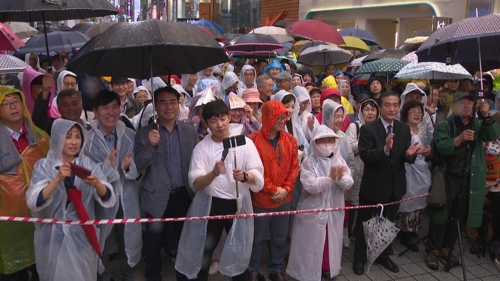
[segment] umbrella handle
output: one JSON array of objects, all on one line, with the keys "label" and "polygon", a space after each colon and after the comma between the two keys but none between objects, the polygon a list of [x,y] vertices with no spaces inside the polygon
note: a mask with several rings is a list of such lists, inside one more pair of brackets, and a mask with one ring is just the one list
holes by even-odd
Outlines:
[{"label": "umbrella handle", "polygon": [[383,216],[384,208],[383,204],[378,203],[376,206],[376,207],[380,207],[381,209],[380,216],[378,217],[382,218]]}]

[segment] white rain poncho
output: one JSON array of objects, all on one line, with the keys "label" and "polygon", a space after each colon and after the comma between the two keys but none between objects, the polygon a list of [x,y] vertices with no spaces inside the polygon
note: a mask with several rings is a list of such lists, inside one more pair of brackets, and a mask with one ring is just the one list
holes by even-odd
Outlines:
[{"label": "white rain poncho", "polygon": [[[58,76],[57,81],[57,89],[60,93],[61,90],[65,89],[63,81],[65,77],[69,75],[75,77],[75,79],[77,79],[77,75],[76,74],[72,72],[67,70],[63,70]],[[78,89],[78,84],[76,89],[77,91]]]},{"label": "white rain poncho", "polygon": [[[431,119],[430,115],[424,110],[423,114],[423,121],[418,124],[418,128],[421,141],[420,145],[421,144],[430,148],[430,144],[432,140],[434,131],[434,126]],[[424,92],[414,83],[408,83],[406,87],[404,92],[402,93],[401,98],[400,109],[398,113],[398,121],[400,118],[400,114],[406,98],[407,94],[413,91],[420,91],[422,95],[422,99],[421,103],[424,105],[424,109],[427,102],[427,98]]]},{"label": "white rain poncho", "polygon": [[[309,101],[309,105],[298,117],[297,122],[301,127],[307,141],[309,142],[311,139],[312,131],[309,127],[308,123],[308,119],[310,116],[315,117],[311,112],[312,111],[312,107],[310,99],[310,95],[308,91],[305,87],[300,86],[296,86],[293,90],[293,94],[297,97],[297,103],[299,104],[305,101]],[[314,129],[320,125],[316,118],[314,118]]]},{"label": "white rain poncho", "polygon": [[[350,145],[349,140],[346,134],[340,130],[334,132],[339,136],[339,145],[338,152],[341,157],[346,161],[353,174],[355,170],[354,155]],[[333,130],[333,121],[335,113],[339,108],[343,108],[345,117],[346,111],[345,107],[329,99],[326,99],[323,104],[322,109],[322,121],[323,125],[325,125],[329,128]]]},{"label": "white rain poncho", "polygon": [[198,78],[199,80],[206,79],[218,79],[213,75],[215,67],[216,67],[218,66],[214,66],[212,69],[211,73],[207,76],[204,72],[204,69],[198,72]]},{"label": "white rain poncho", "polygon": [[[361,109],[364,107],[365,103],[371,102],[372,105],[378,108],[376,101],[372,99],[368,99],[363,102],[360,107],[360,111],[358,113],[358,120],[350,124],[347,129],[345,133],[347,136],[352,150],[354,154],[354,167],[353,174],[354,184],[345,196],[346,201],[351,201],[355,205],[359,205],[359,194],[361,179],[363,174],[364,168],[364,163],[361,159],[359,153],[358,145],[359,137],[359,131],[362,126],[366,123]],[[380,117],[378,113],[377,118]]]},{"label": "white rain poncho", "polygon": [[[340,272],[341,267],[343,232],[344,211],[338,211],[303,214],[295,215],[294,219],[288,266],[286,270],[287,274],[298,280],[305,281],[321,281],[321,275],[323,252],[328,227],[328,247],[330,272],[330,276],[337,276]],[[330,129],[323,124],[314,130],[311,143],[312,153],[303,163],[300,179],[303,185],[303,189],[297,209],[304,210],[321,208],[344,207],[344,191],[350,188],[353,183],[353,179],[345,161],[337,152],[338,136]],[[315,140],[327,137],[336,137],[336,143],[332,157],[321,157]],[[346,168],[341,179],[333,181],[329,176],[332,166],[341,166]]]},{"label": "white rain poncho", "polygon": [[135,88],[132,94],[132,97],[135,98],[136,93],[139,93],[141,91],[146,91],[147,93],[147,100],[153,99],[152,98],[152,97],[151,93],[149,89],[151,87],[147,88],[144,86],[139,86]]},{"label": "white rain poncho", "polygon": [[[181,85],[177,84],[176,84],[172,86],[172,87],[182,95],[183,94],[185,98],[184,103],[179,105],[179,111],[178,120],[183,121],[188,121],[189,111],[189,105],[191,101],[191,98],[188,93],[184,90]],[[187,102],[187,100],[189,97],[189,102]]]},{"label": "white rain poncho", "polygon": [[239,79],[242,84],[241,85],[241,89],[243,90],[247,89],[247,87],[245,81],[244,73],[248,70],[252,70],[254,73],[254,78],[252,83],[252,88],[257,88],[256,79],[257,76],[256,73],[255,69],[250,65],[244,65],[241,70]]},{"label": "white rain poncho", "polygon": [[[182,74],[181,77],[181,85],[185,90],[188,84],[189,80],[191,74]],[[192,87],[192,97],[198,93],[198,83],[200,79],[198,74],[196,74],[197,76],[197,78],[193,86]]]},{"label": "white rain poncho", "polygon": [[[35,247],[35,255],[38,273],[42,281],[62,280],[83,281],[96,280],[99,258],[90,243],[81,225],[35,223],[34,243]],[[56,119],[52,128],[52,137],[50,143],[50,149],[46,158],[40,159],[35,165],[26,198],[27,204],[32,211],[32,216],[36,218],[51,218],[63,220],[79,220],[74,203],[68,203],[68,195],[63,182],[59,183],[57,187],[45,203],[38,208],[36,204],[40,193],[59,173],[56,168],[62,164],[62,152],[67,132],[75,125],[80,127],[82,132],[86,132],[78,123],[63,119]],[[115,204],[115,195],[111,185],[106,181],[106,177],[98,166],[82,153],[74,159],[75,164],[90,170],[111,192],[111,196],[106,203],[102,201],[95,188],[87,186],[82,179],[75,177],[74,186],[82,191],[82,203],[91,219],[95,219],[94,208],[94,202],[105,208],[112,208]],[[95,227],[97,236],[99,238],[99,229]]]},{"label": "white rain poncho", "polygon": [[[405,163],[406,175],[406,179],[407,185],[406,192],[402,199],[424,194],[428,192],[432,182],[431,172],[428,164],[425,160],[425,158],[422,154],[418,154],[414,163],[413,164]],[[422,198],[406,202],[400,204],[398,212],[409,212],[421,209],[423,209],[426,205],[427,207],[428,197]],[[412,144],[417,142],[421,144],[421,138],[417,135],[412,133]]]},{"label": "white rain poncho", "polygon": [[[91,129],[88,133],[85,149],[85,153],[93,162],[97,163],[106,176],[108,182],[112,184],[114,192],[116,196],[116,203],[112,209],[96,208],[96,219],[115,218],[119,207],[121,206],[124,218],[141,218],[139,200],[139,186],[136,179],[139,175],[134,160],[133,153],[130,157],[131,163],[127,174],[121,167],[121,164],[126,155],[133,150],[135,138],[135,134],[132,130],[127,128],[123,122],[118,121],[115,128],[116,132],[116,149],[120,150],[116,157],[115,166],[111,166],[109,159],[111,153],[103,134],[98,127],[98,121],[94,119],[91,123]],[[125,227],[124,241],[125,245],[125,250],[129,266],[133,267],[138,263],[141,257],[142,239],[142,229],[140,224],[136,223],[127,223]],[[102,249],[104,249],[105,242],[112,229],[113,225],[98,225],[101,233],[99,240]]]},{"label": "white rain poncho", "polygon": [[[231,229],[227,236],[226,242],[223,249],[219,265],[219,271],[224,275],[232,277],[240,274],[246,271],[251,257],[254,229],[254,219],[234,219]],[[207,220],[185,221],[178,247],[175,269],[185,275],[190,279],[194,279],[197,275],[201,268],[206,234]],[[246,138],[246,145],[236,147],[237,167],[255,176],[255,186],[247,183],[238,183],[239,193],[242,208],[240,214],[253,213],[250,191],[258,192],[264,187],[263,165],[259,157],[255,157],[258,153],[256,147],[250,139]],[[216,144],[209,135],[199,142],[193,151],[188,176],[190,186],[192,187],[195,179],[212,171],[215,163],[221,159],[221,155],[214,155],[213,148]],[[213,186],[211,184],[204,189],[196,192],[188,212],[186,216],[206,216],[210,214],[212,197],[210,193]],[[235,166],[232,148],[225,160],[227,173],[219,176],[226,176],[231,186],[235,190],[235,182],[232,175],[232,171]],[[231,135],[235,135],[232,129]]]},{"label": "white rain poncho", "polygon": [[238,82],[238,88],[235,93],[239,96],[241,97],[241,92],[240,90],[241,86],[241,82],[238,78],[236,74],[233,72],[227,72],[224,76],[221,85],[221,90],[219,94],[223,101],[227,103],[227,97],[229,93],[226,92],[226,88],[227,89],[233,85],[234,83]]},{"label": "white rain poncho", "polygon": [[[293,132],[289,132],[286,125],[285,127],[285,131],[292,134],[296,138],[299,147],[303,145],[303,153],[306,153],[303,157],[307,157],[307,153],[309,151],[309,143],[306,138],[301,126],[299,122],[298,123],[299,103],[297,102],[297,98],[294,94],[295,100],[295,106],[294,111],[290,120],[293,126],[292,128]],[[283,90],[281,90],[275,94],[271,99],[276,100],[282,101],[285,96],[289,95],[293,95],[293,94]],[[301,158],[300,156],[302,152],[299,152],[299,158]]]}]

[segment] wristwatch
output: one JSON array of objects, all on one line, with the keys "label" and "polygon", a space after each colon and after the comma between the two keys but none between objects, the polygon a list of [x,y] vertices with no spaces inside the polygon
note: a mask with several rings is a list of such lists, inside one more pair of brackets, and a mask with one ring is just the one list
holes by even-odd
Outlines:
[{"label": "wristwatch", "polygon": [[242,182],[243,183],[244,183],[248,181],[248,173],[244,172],[243,171],[244,179],[240,181]]}]

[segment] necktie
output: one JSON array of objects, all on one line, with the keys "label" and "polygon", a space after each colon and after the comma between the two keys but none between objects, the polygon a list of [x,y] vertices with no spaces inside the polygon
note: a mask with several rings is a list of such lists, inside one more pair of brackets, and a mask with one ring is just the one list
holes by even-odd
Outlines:
[{"label": "necktie", "polygon": [[388,125],[387,128],[387,135],[391,134],[392,132],[392,125]]}]

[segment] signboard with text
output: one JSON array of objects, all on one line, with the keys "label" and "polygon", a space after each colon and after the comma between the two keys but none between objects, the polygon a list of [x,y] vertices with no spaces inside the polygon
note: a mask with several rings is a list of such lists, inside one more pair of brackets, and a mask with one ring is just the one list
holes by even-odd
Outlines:
[{"label": "signboard with text", "polygon": [[432,27],[432,31],[435,31],[444,27],[450,24],[451,24],[452,20],[451,18],[441,17],[433,17]]}]

